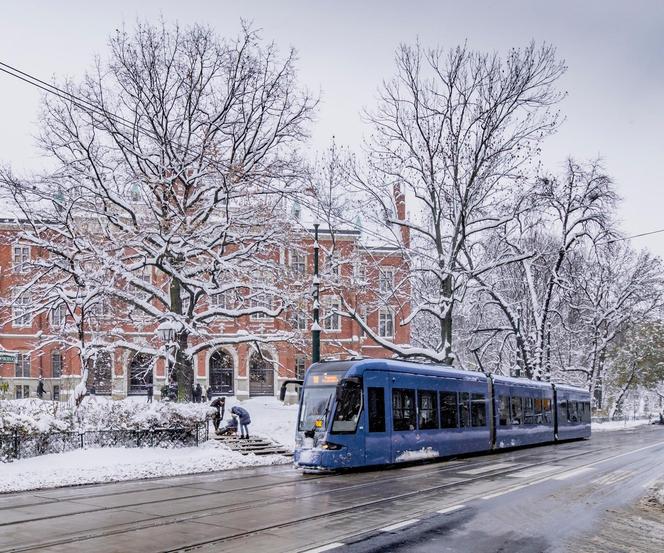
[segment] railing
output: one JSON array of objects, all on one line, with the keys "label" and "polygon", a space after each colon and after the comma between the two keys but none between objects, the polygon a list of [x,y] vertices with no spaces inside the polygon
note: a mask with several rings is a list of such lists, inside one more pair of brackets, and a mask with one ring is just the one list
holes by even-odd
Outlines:
[{"label": "railing", "polygon": [[55,432],[40,434],[24,434],[17,432],[0,434],[0,462],[54,453],[61,453],[78,449],[82,449],[102,447],[185,447],[198,446],[201,442],[209,439],[209,419],[189,427],[177,428],[156,428],[144,430],[100,430],[80,432]]}]

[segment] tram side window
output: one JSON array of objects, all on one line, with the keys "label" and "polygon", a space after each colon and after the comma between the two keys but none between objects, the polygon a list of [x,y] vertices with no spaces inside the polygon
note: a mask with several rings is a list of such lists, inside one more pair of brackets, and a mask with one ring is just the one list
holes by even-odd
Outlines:
[{"label": "tram side window", "polygon": [[524,418],[524,424],[531,425],[535,423],[535,415],[534,411],[533,398],[529,397],[522,398]]},{"label": "tram side window", "polygon": [[499,423],[502,427],[510,424],[510,400],[509,396],[504,396],[500,395],[499,398]]},{"label": "tram side window", "polygon": [[534,398],[534,411],[535,421],[534,419],[535,424],[543,424],[543,406],[541,398]]},{"label": "tram side window", "polygon": [[568,409],[568,422],[575,424],[578,422],[577,407],[577,402],[572,401],[568,401],[567,403]]},{"label": "tram side window", "polygon": [[474,427],[481,427],[486,426],[486,405],[485,398],[484,394],[471,394],[471,425]]},{"label": "tram side window", "polygon": [[567,423],[569,423],[570,422],[569,413],[566,400],[564,400],[560,402],[559,412],[560,414],[560,420],[565,419],[566,419]]},{"label": "tram side window", "polygon": [[523,424],[522,398],[513,396],[511,398],[511,403],[512,425],[519,425]]},{"label": "tram side window", "polygon": [[393,428],[396,431],[415,430],[416,420],[415,397],[415,390],[405,389],[399,389],[395,388],[392,392]]},{"label": "tram side window", "polygon": [[464,392],[459,392],[459,419],[460,427],[469,427],[470,425],[470,393]]},{"label": "tram side window", "polygon": [[441,428],[458,428],[457,392],[455,392],[440,392],[440,404]]},{"label": "tram side window", "polygon": [[380,387],[368,387],[369,431],[370,432],[385,432],[386,428],[385,411],[385,405],[384,388]]},{"label": "tram side window", "polygon": [[584,416],[585,414],[584,422],[587,423],[591,423],[591,407],[590,402],[584,402],[585,408]]},{"label": "tram side window", "polygon": [[420,429],[438,429],[438,416],[437,395],[436,391],[420,390],[418,392],[418,401],[419,419],[418,424]]},{"label": "tram side window", "polygon": [[543,422],[546,423],[550,424],[552,422],[551,411],[551,401],[549,398],[545,398],[542,400],[543,418]]}]

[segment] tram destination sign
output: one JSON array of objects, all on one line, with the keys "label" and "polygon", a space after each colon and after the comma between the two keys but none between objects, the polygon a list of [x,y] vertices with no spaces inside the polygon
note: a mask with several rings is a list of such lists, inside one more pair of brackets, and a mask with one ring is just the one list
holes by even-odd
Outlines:
[{"label": "tram destination sign", "polygon": [[3,351],[4,352],[0,352],[0,363],[15,363],[16,361],[17,355],[16,353]]}]

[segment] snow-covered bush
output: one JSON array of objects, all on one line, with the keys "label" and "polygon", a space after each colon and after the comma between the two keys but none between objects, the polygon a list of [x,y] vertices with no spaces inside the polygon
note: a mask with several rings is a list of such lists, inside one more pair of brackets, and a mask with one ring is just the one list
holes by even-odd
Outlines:
[{"label": "snow-covered bush", "polygon": [[205,404],[178,404],[158,402],[147,404],[130,399],[115,401],[104,398],[93,398],[87,397],[77,410],[66,404],[33,399],[0,401],[0,433],[12,433],[16,431],[24,435],[42,434],[61,431],[126,430],[148,430],[158,428],[186,428],[205,421],[210,408]]}]

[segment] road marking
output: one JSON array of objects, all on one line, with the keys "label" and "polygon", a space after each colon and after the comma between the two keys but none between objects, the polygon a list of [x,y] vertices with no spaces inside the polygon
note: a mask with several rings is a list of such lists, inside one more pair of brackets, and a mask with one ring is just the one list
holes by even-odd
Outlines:
[{"label": "road marking", "polygon": [[531,485],[529,484],[525,484],[517,486],[507,489],[503,490],[484,496],[482,496],[482,499],[486,500],[517,491],[527,487]]},{"label": "road marking", "polygon": [[447,507],[437,511],[436,512],[440,514],[445,514],[457,511],[465,507],[465,504],[459,504],[453,506]]},{"label": "road marking", "polygon": [[518,472],[507,476],[515,478],[526,478],[555,470],[561,468],[560,466],[552,465],[543,465],[545,466],[533,467],[529,468]]},{"label": "road marking", "polygon": [[510,467],[516,465],[516,463],[497,463],[492,465],[491,465],[474,469],[460,471],[459,474],[474,475]]},{"label": "road marking", "polygon": [[418,466],[406,467],[401,470],[408,471],[434,470],[444,469],[456,465],[463,464],[463,461],[449,461],[451,462],[439,463],[430,463]]},{"label": "road marking", "polygon": [[341,547],[345,545],[344,543],[339,542],[335,542],[313,549],[307,550],[302,553],[320,553]]},{"label": "road marking", "polygon": [[390,532],[413,524],[419,521],[419,519],[410,519],[405,521],[404,521],[379,529],[379,531],[384,532]]},{"label": "road marking", "polygon": [[551,478],[554,480],[561,481],[590,471],[595,469],[587,467],[583,467],[581,468],[575,469],[556,475]]}]

